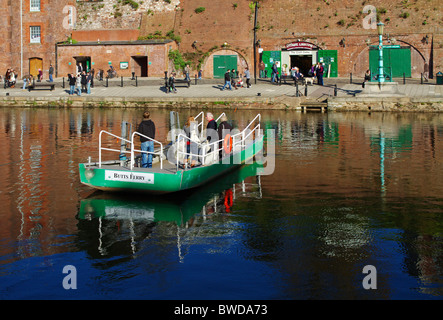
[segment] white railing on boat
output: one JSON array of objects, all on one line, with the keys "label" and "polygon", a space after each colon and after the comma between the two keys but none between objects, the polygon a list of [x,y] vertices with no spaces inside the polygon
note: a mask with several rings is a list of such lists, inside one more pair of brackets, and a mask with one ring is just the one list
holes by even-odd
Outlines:
[{"label": "white railing on boat", "polygon": [[[177,137],[176,146],[177,151],[176,162],[176,166],[177,170],[185,158],[192,159],[192,157],[198,158],[203,165],[219,159],[219,152],[225,148],[224,143],[225,138],[215,141],[209,143],[197,141],[193,141],[186,135],[180,132]],[[241,132],[231,135],[232,141],[232,145],[231,149],[233,153],[239,147],[242,149],[246,147],[247,140],[253,133],[257,132],[257,138],[260,134],[261,115],[259,113]],[[197,150],[202,150],[201,155],[200,153],[196,154],[189,152],[180,150],[180,146],[183,149],[187,148],[187,142],[188,142],[197,144]],[[258,123],[252,130],[250,128],[258,118]],[[223,113],[216,119],[220,119]],[[207,157],[209,157],[209,161],[205,161]],[[210,152],[205,151],[209,148]],[[197,117],[200,116],[201,112]]]},{"label": "white railing on boat", "polygon": [[[162,143],[137,132],[132,132],[131,141],[104,130],[101,130],[99,136],[99,157],[98,166],[101,168],[103,162],[102,159],[102,151],[109,151],[127,154],[130,154],[130,170],[133,170],[135,161],[135,152],[150,154],[159,156],[160,168],[163,169],[163,154],[164,148]],[[178,171],[182,159],[195,157],[200,160],[200,163],[204,165],[214,162],[219,159],[219,152],[225,148],[224,143],[225,138],[208,143],[205,138],[204,142],[198,141],[193,141],[186,135],[182,132],[177,135],[176,146],[176,166]],[[255,137],[259,137],[261,133],[260,130],[261,116],[259,113],[242,131],[232,135],[231,136],[232,141],[231,152],[234,152],[240,148],[241,150],[245,148],[247,142],[252,134],[257,133]],[[130,144],[131,148],[130,151],[119,149],[115,149],[106,147],[102,147],[102,135],[105,134],[123,141]],[[143,151],[135,148],[134,140],[135,136],[140,136],[152,141],[156,144],[160,145],[160,152],[155,152]],[[197,150],[201,150],[203,152],[195,154],[187,151],[187,143],[188,141],[197,145]],[[201,116],[203,120],[197,125],[203,127],[204,121],[202,111],[194,118],[195,119]],[[251,129],[251,127],[256,121],[257,119],[259,123]],[[220,119],[224,114],[223,112],[216,120]],[[201,130],[201,137],[203,137],[204,130]],[[186,150],[186,151],[180,150],[180,147]],[[209,148],[209,153],[205,150]]]},{"label": "white railing on boat", "polygon": [[[98,165],[101,169],[102,161],[102,151],[109,151],[128,154],[130,154],[130,170],[132,170],[134,165],[134,152],[147,153],[145,154],[159,155],[160,159],[160,166],[163,170],[163,144],[156,140],[148,137],[138,132],[134,132],[131,137],[131,141],[124,138],[116,135],[104,130],[101,130],[99,136],[99,158]],[[103,133],[129,143],[131,147],[131,151],[114,149],[112,148],[102,147],[102,137]],[[134,139],[136,135],[141,136],[156,143],[160,145],[160,152],[151,152],[139,150],[134,148]]]},{"label": "white railing on boat", "polygon": [[104,130],[101,130],[99,136],[99,160],[98,164],[101,169],[102,159],[102,150],[109,151],[117,152],[121,154],[122,152],[125,153],[129,153],[128,151],[124,150],[119,150],[110,148],[102,147],[102,135],[105,134],[109,135],[118,139],[120,139],[126,142],[130,143],[132,142],[128,140],[116,135]]},{"label": "white railing on boat", "polygon": [[[131,144],[131,157],[130,168],[132,171],[134,163],[133,159],[135,159],[134,156],[134,151],[135,151],[148,154],[156,155],[158,154],[160,158],[160,168],[163,169],[163,156],[162,158],[163,152],[163,144],[160,142],[154,139],[148,137],[136,131],[132,133],[131,139],[132,143]],[[160,152],[151,152],[139,150],[134,149],[134,144],[133,142],[136,135],[143,137],[154,142],[154,144],[156,143],[160,145]]]},{"label": "white railing on boat", "polygon": [[[194,117],[194,120],[197,121],[197,128],[198,132],[200,132],[202,138],[204,133],[203,127],[204,123],[204,113],[202,110],[198,115]],[[223,115],[226,115],[223,111],[216,120],[215,118],[216,123]],[[201,117],[201,119],[198,123],[198,118]]]}]

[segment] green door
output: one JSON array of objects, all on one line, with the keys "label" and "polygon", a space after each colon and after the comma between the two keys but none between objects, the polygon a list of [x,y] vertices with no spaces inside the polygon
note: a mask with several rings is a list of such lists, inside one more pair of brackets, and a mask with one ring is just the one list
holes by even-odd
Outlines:
[{"label": "green door", "polygon": [[[411,77],[411,53],[410,48],[403,48],[399,46],[394,46],[390,47],[383,47],[383,65],[385,72],[392,72],[392,77],[403,77],[403,73],[407,77]],[[378,64],[379,54],[378,47],[370,47],[369,54],[369,65],[371,72],[378,73]]]},{"label": "green door", "polygon": [[237,55],[214,55],[213,58],[213,72],[214,78],[224,78],[224,75],[228,69],[233,69],[237,70]]},{"label": "green door", "polygon": [[267,77],[271,77],[272,71],[272,66],[274,62],[277,62],[278,70],[280,76],[281,74],[281,51],[263,51],[262,56],[262,60],[265,65],[265,69],[267,72]]},{"label": "green door", "polygon": [[319,50],[318,53],[318,60],[316,61],[320,62],[324,64],[324,77],[337,77],[338,75],[337,51],[338,50]]}]

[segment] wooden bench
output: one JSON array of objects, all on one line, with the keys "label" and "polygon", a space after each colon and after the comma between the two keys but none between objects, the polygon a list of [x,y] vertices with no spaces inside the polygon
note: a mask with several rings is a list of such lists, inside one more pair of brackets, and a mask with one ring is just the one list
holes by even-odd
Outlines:
[{"label": "wooden bench", "polygon": [[54,90],[55,86],[55,83],[53,83],[47,82],[49,83],[35,82],[37,83],[33,83],[29,85],[28,86],[28,90],[30,91],[37,88],[43,88],[48,87],[51,91]]},{"label": "wooden bench", "polygon": [[[288,84],[296,86],[297,81],[299,85],[304,85],[305,83],[305,82],[304,78],[296,79],[295,80],[289,75],[284,75],[280,77],[278,84],[281,85],[283,79],[283,84]],[[288,81],[288,82],[286,81],[287,79]]]},{"label": "wooden bench", "polygon": [[[187,88],[189,88],[191,84],[191,82],[190,80],[180,79],[176,79],[174,80],[174,84],[177,88],[178,84],[185,84]],[[165,84],[166,92],[169,93],[170,89],[169,82],[170,81],[165,79]]]},{"label": "wooden bench", "polygon": [[189,88],[191,84],[191,81],[190,80],[180,79],[175,79],[174,83],[176,87],[178,83],[179,84],[187,84],[185,85]]}]

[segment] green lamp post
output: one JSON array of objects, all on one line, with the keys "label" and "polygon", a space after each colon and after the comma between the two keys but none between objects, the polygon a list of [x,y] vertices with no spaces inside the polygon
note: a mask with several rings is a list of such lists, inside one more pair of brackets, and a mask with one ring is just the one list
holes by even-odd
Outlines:
[{"label": "green lamp post", "polygon": [[385,82],[383,67],[383,39],[384,24],[380,21],[377,25],[377,29],[379,37],[379,59],[378,82],[381,83]]}]

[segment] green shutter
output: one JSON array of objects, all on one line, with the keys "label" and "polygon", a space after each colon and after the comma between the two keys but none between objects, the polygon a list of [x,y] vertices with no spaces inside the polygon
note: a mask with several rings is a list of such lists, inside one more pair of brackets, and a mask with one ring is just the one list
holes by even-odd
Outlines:
[{"label": "green shutter", "polygon": [[[392,71],[392,77],[403,77],[403,73],[407,77],[411,77],[411,53],[410,48],[399,48],[383,48],[383,64],[385,72]],[[378,74],[378,63],[379,53],[378,48],[372,47],[369,51],[369,68],[373,73]]]},{"label": "green shutter", "polygon": [[328,77],[328,70],[330,69],[329,77],[337,77],[338,75],[337,51],[338,50],[319,50],[318,53],[318,61],[324,63],[324,77]]},{"label": "green shutter", "polygon": [[229,69],[233,69],[237,70],[237,55],[214,55],[213,58],[213,72],[214,78],[224,78],[224,75],[228,68]]},{"label": "green shutter", "polygon": [[267,72],[267,76],[271,78],[272,70],[272,66],[275,61],[279,61],[280,62],[280,66],[278,69],[280,75],[281,73],[281,51],[263,51],[262,56],[262,61],[263,61],[265,65],[265,69]]}]

